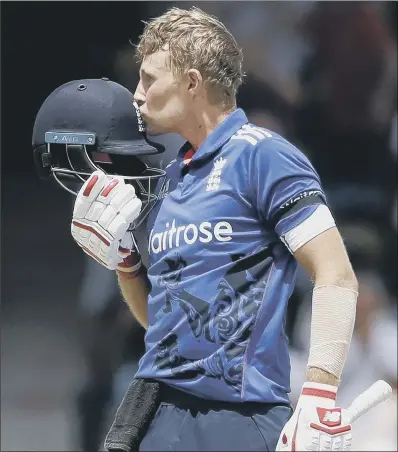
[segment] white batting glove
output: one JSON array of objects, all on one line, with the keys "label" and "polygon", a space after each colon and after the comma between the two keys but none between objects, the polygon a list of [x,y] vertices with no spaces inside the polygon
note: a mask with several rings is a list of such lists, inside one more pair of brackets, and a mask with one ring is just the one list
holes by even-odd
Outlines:
[{"label": "white batting glove", "polygon": [[392,387],[383,380],[379,380],[358,396],[347,409],[343,409],[335,407],[337,387],[323,384],[306,382],[303,386],[302,392],[293,415],[281,432],[277,446],[275,451],[344,451],[351,450],[351,424],[374,407],[388,398],[392,392]]},{"label": "white batting glove", "polygon": [[276,451],[345,451],[350,450],[352,438],[350,421],[350,417],[345,409],[335,407],[335,402],[337,390],[336,386],[310,382],[306,382],[303,386],[296,408],[292,416],[281,432],[277,446]]},{"label": "white batting glove", "polygon": [[133,186],[125,183],[122,177],[111,177],[100,171],[95,171],[80,189],[75,202],[71,227],[71,234],[79,246],[89,255],[102,265],[111,270],[115,270],[127,277],[138,271],[141,266],[141,260],[132,235],[128,230],[129,226],[138,216],[141,210],[142,202],[136,195]]}]

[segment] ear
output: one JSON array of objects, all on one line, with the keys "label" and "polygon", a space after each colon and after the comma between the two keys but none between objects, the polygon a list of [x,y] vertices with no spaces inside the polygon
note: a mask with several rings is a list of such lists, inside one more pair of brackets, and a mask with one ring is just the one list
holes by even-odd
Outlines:
[{"label": "ear", "polygon": [[202,87],[203,83],[203,79],[201,74],[198,70],[194,69],[190,69],[187,73],[188,79],[188,89],[193,95],[197,94],[200,88]]}]

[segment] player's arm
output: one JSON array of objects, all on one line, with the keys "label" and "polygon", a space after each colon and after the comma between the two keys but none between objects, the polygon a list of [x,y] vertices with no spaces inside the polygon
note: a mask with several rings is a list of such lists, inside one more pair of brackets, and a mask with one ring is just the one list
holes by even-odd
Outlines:
[{"label": "player's arm", "polygon": [[[287,452],[298,450],[349,450],[351,442],[351,423],[356,417],[335,405],[338,386],[350,343],[355,320],[357,293],[357,282],[340,235],[330,211],[317,174],[303,154],[283,140],[265,140],[252,152],[248,173],[255,184],[253,188],[255,205],[260,218],[270,225],[290,252],[307,271],[314,281],[310,338],[310,347],[306,378],[293,415],[282,430],[275,450]],[[358,398],[361,409],[356,411],[363,413],[371,406],[367,401],[382,400],[372,393]]]},{"label": "player's arm", "polygon": [[290,144],[280,139],[263,141],[253,154],[251,166],[256,192],[255,200],[259,214],[274,230],[289,251],[308,272],[314,282],[312,310],[309,367],[307,376],[308,380],[337,386],[348,351],[354,325],[357,293],[357,282],[340,235],[329,207],[317,173],[305,156]]},{"label": "player's arm", "polygon": [[277,218],[276,230],[289,250],[308,273],[314,283],[312,299],[312,309],[310,339],[310,350],[306,378],[307,382],[314,382],[338,387],[343,369],[350,345],[355,319],[358,284],[343,242],[332,215],[322,196],[318,194],[305,197],[298,195],[294,196],[288,208],[282,207]]},{"label": "player's arm", "polygon": [[118,280],[122,295],[130,310],[139,323],[146,329],[148,328],[147,309],[147,301],[149,293],[149,282],[144,270],[134,277],[126,277],[118,271]]},{"label": "player's arm", "polygon": [[336,227],[332,227],[319,234],[294,252],[295,258],[306,270],[314,282],[312,309],[310,352],[306,377],[306,381],[322,383],[338,386],[350,343],[355,320],[356,303],[358,284],[342,239]]},{"label": "player's arm", "polygon": [[110,270],[116,270],[122,294],[132,313],[143,327],[147,329],[147,299],[149,286],[145,270],[142,264],[140,254],[132,233],[128,232],[130,225],[138,216],[141,210],[142,202],[137,198],[133,186],[125,184],[123,178],[111,177],[106,175],[100,171],[95,171],[80,189],[75,202],[71,227],[72,236],[85,253]]}]

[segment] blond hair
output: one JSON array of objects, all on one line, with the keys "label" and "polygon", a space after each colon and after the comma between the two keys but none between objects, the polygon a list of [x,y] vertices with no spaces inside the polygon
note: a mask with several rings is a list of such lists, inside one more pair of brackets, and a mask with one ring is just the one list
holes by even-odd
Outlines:
[{"label": "blond hair", "polygon": [[221,102],[225,109],[235,106],[238,87],[242,84],[244,74],[242,68],[243,54],[232,34],[227,29],[217,18],[208,14],[196,7],[186,10],[173,7],[164,14],[145,23],[145,27],[137,46],[137,57],[140,63],[146,57],[160,50],[168,50],[170,68],[176,77],[191,69],[197,69],[202,75],[205,82],[216,95],[217,102]]}]

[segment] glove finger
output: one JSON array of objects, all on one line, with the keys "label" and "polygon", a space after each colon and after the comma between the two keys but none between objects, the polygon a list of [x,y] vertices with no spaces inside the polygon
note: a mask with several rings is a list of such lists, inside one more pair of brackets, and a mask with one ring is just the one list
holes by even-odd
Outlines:
[{"label": "glove finger", "polygon": [[83,185],[78,194],[78,196],[86,198],[87,200],[91,202],[96,199],[99,194],[108,183],[109,179],[107,175],[103,171],[96,170]]},{"label": "glove finger", "polygon": [[110,223],[115,219],[117,215],[117,211],[114,209],[112,205],[108,205],[103,212],[97,221],[99,225],[112,234],[109,228]]},{"label": "glove finger", "polygon": [[120,241],[119,248],[119,249],[122,248],[131,250],[135,245],[134,241],[132,237],[132,233],[130,232],[126,232],[122,237]]},{"label": "glove finger", "polygon": [[[321,447],[320,445],[321,450],[341,451],[344,450],[343,447],[343,440],[344,434],[343,436],[331,437],[328,435],[321,435],[321,442],[320,440]],[[329,442],[328,440],[323,438],[323,436],[329,436]],[[322,449],[322,447],[329,447],[329,449]]]},{"label": "glove finger", "polygon": [[130,225],[139,215],[141,211],[142,205],[142,201],[137,197],[136,197],[130,201],[121,209],[120,214],[121,215],[125,218],[126,222]]},{"label": "glove finger", "polygon": [[107,229],[112,236],[117,240],[120,240],[126,232],[128,230],[130,223],[126,221],[124,217],[121,215],[117,215],[114,219],[109,225]]},{"label": "glove finger", "polygon": [[71,234],[74,240],[77,241],[78,241],[79,235],[79,228],[73,224],[73,221],[71,224]]},{"label": "glove finger", "polygon": [[103,266],[110,270],[115,270],[116,268],[116,266],[112,267],[112,265],[110,266],[104,261],[100,259],[101,258],[95,255],[88,249],[83,246],[81,246],[82,250],[89,256],[95,260],[97,262]]},{"label": "glove finger", "polygon": [[346,450],[351,450],[352,442],[352,434],[350,433],[348,433],[344,435],[342,439],[342,443],[341,450],[348,451]]},{"label": "glove finger", "polygon": [[118,241],[114,240],[108,245],[102,242],[101,241],[98,253],[98,254],[101,258],[107,262],[113,257],[117,255],[118,243]]},{"label": "glove finger", "polygon": [[81,245],[86,247],[88,246],[88,242],[91,234],[91,232],[85,229],[83,229],[79,227],[77,227],[76,230],[76,241]]},{"label": "glove finger", "polygon": [[84,218],[91,206],[92,201],[96,198],[104,186],[108,182],[108,178],[103,172],[99,171],[95,171],[90,177],[83,185],[78,194],[75,203],[73,213],[73,217],[78,218]]},{"label": "glove finger", "polygon": [[117,269],[117,267],[123,262],[123,258],[121,258],[121,257],[117,255],[113,257],[109,261],[112,266],[113,269]]},{"label": "glove finger", "polygon": [[100,244],[102,243],[99,237],[93,234],[91,234],[88,241],[88,247],[91,252],[96,255],[98,255],[100,248]]},{"label": "glove finger", "polygon": [[106,245],[104,244],[106,243],[101,242],[97,253],[98,257],[104,261],[107,261],[110,255],[110,247]]},{"label": "glove finger", "polygon": [[78,196],[75,201],[74,205],[73,214],[73,218],[75,218],[79,219],[84,218],[91,206],[91,203],[85,198]]},{"label": "glove finger", "polygon": [[88,179],[83,185],[78,193],[73,214],[73,216],[78,217],[82,217],[86,213],[92,202],[96,198],[108,181],[106,174],[100,171],[95,171]]},{"label": "glove finger", "polygon": [[317,450],[331,450],[332,444],[332,438],[330,435],[309,430],[312,434],[312,438],[311,438],[309,433],[308,435],[307,444],[310,444],[317,448]]},{"label": "glove finger", "polygon": [[123,207],[130,201],[136,197],[135,191],[133,186],[131,185],[125,185],[121,187],[120,187],[116,196],[112,199],[111,204],[116,211],[120,212]]},{"label": "glove finger", "polygon": [[99,256],[103,261],[107,262],[108,266],[108,268],[110,267],[115,270],[118,264],[122,259],[118,256],[117,252],[118,248],[118,243],[119,242],[115,241],[108,247],[104,247],[103,244],[100,245]]},{"label": "glove finger", "polygon": [[103,213],[106,208],[106,207],[103,203],[96,201],[91,204],[91,205],[86,215],[85,216],[86,219],[90,221],[97,222],[100,217]]},{"label": "glove finger", "polygon": [[112,178],[110,182],[106,185],[98,196],[97,200],[101,202],[104,204],[108,205],[115,196],[116,196],[120,189],[124,184],[124,180],[123,180],[119,178]]}]

